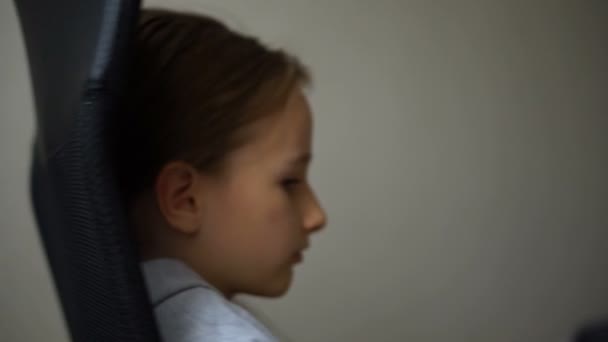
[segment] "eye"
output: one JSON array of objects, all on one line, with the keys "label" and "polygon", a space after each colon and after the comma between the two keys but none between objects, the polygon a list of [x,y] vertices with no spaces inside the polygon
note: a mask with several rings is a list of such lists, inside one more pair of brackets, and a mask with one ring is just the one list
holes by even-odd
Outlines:
[{"label": "eye", "polygon": [[281,182],[281,185],[286,188],[290,188],[301,183],[301,180],[297,178],[287,178]]}]

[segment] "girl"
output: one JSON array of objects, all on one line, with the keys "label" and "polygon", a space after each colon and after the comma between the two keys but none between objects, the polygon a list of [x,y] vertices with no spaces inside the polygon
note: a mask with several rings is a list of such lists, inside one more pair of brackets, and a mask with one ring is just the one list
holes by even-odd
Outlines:
[{"label": "girl", "polygon": [[309,81],[308,72],[297,59],[282,51],[269,49],[253,38],[234,32],[218,21],[205,16],[160,10],[143,10],[138,24],[128,103],[128,126],[122,130],[120,160],[121,179],[128,199],[130,219],[142,258],[142,267],[162,337],[167,342],[236,341],[274,341],[272,334],[244,309],[230,300],[237,294],[277,297],[285,294],[291,284],[294,265],[301,262],[310,242],[310,235],[324,227],[326,217],[307,179],[307,169],[311,160],[312,116],[303,88]]}]

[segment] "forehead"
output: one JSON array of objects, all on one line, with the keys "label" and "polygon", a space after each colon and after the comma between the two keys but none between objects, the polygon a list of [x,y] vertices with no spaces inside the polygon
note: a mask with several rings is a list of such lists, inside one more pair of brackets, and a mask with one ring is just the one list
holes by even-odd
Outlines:
[{"label": "forehead", "polygon": [[249,128],[249,138],[243,146],[233,152],[230,159],[240,163],[258,163],[270,159],[277,159],[293,157],[294,154],[310,152],[312,135],[312,113],[307,98],[300,89],[292,92],[286,102],[285,106],[276,112],[261,119],[252,124]]}]

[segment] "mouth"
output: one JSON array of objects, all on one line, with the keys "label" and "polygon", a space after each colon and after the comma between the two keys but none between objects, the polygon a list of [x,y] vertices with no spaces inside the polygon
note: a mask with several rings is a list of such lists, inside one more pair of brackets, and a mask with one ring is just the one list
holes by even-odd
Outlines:
[{"label": "mouth", "polygon": [[310,246],[309,242],[307,242],[293,254],[292,261],[294,264],[298,264],[303,262],[304,256],[303,258],[304,253]]},{"label": "mouth", "polygon": [[295,253],[293,257],[293,263],[298,264],[303,262],[303,253],[304,252],[300,251],[296,253]]}]

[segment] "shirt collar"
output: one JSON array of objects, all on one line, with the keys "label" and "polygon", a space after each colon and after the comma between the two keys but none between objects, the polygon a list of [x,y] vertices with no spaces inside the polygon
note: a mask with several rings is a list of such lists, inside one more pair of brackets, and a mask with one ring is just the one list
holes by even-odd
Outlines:
[{"label": "shirt collar", "polygon": [[141,267],[150,299],[154,306],[159,302],[175,293],[188,288],[197,287],[201,287],[213,289],[210,285],[195,272],[184,263],[177,259],[161,258],[142,262]]}]

